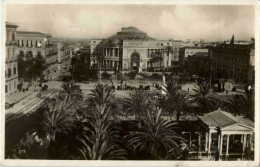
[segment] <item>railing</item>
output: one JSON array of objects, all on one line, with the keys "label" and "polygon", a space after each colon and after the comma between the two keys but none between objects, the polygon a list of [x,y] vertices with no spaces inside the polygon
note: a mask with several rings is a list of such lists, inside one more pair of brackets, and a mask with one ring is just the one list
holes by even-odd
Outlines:
[{"label": "railing", "polygon": [[12,41],[7,41],[6,44],[8,46],[17,45],[17,41],[14,41],[10,40]]},{"label": "railing", "polygon": [[58,52],[53,52],[55,53],[50,53],[46,55],[46,58],[48,58],[52,56],[54,56],[58,54]]},{"label": "railing", "polygon": [[44,46],[48,47],[52,47],[54,45],[52,44],[47,44]]}]

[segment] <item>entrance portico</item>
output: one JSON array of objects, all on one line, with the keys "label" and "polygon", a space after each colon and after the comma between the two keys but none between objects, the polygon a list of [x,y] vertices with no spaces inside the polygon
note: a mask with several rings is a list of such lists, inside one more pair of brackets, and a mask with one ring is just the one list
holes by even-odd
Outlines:
[{"label": "entrance portico", "polygon": [[[240,157],[242,159],[251,159],[251,154],[253,150],[254,123],[248,119],[243,118],[239,116],[235,116],[230,113],[223,111],[219,109],[213,112],[207,114],[203,116],[198,116],[199,122],[200,127],[198,140],[199,150],[206,152],[209,157],[217,151],[219,151],[219,155],[222,160],[226,160],[230,159],[230,156],[236,157]],[[220,132],[218,135],[216,127],[220,126]]]}]

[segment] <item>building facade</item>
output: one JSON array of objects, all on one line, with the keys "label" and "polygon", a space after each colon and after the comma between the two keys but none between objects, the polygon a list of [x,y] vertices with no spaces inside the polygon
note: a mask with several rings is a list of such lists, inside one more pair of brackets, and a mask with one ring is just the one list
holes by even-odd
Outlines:
[{"label": "building facade", "polygon": [[195,54],[201,53],[206,54],[204,53],[208,54],[208,50],[209,50],[208,48],[200,47],[184,47],[180,49],[179,57],[181,62],[184,63],[185,59],[186,59],[190,56],[197,55]]},{"label": "building facade", "polygon": [[57,56],[58,64],[57,66],[58,70],[62,70],[62,68],[67,68],[71,63],[71,61],[72,51],[67,42],[55,42],[55,43],[57,46],[58,53]]},{"label": "building facade", "polygon": [[255,53],[254,44],[245,45],[231,44],[221,44],[217,47],[210,48],[209,55],[213,62],[212,67],[214,71],[222,70],[226,71],[228,78],[233,79],[234,79],[238,82],[249,82],[253,83],[254,81],[255,74],[254,69],[254,65]]},{"label": "building facade", "polygon": [[18,56],[21,55],[29,55],[35,57],[38,55],[40,55],[44,57],[46,61],[47,69],[43,72],[44,76],[46,79],[50,79],[54,78],[57,74],[57,62],[58,64],[57,58],[58,60],[57,53],[58,53],[57,46],[53,43],[51,35],[45,34],[40,32],[24,31],[17,31],[17,37],[18,43],[17,48]]},{"label": "building facade", "polygon": [[5,51],[6,55],[5,60],[5,95],[9,95],[17,91],[18,77],[17,55],[17,49],[16,51],[17,42],[17,38],[16,40],[17,33],[16,28],[17,30],[18,25],[12,23],[6,22],[6,44]]},{"label": "building facade", "polygon": [[170,68],[172,61],[178,61],[178,51],[180,47],[181,41],[165,40],[157,40],[147,36],[147,33],[141,31],[134,27],[128,27],[124,28],[115,35],[106,39],[95,39],[91,40],[90,45],[91,49],[91,60],[90,66],[97,66],[103,70],[113,70],[117,69],[124,70],[136,70],[140,71],[147,70],[150,68]]}]

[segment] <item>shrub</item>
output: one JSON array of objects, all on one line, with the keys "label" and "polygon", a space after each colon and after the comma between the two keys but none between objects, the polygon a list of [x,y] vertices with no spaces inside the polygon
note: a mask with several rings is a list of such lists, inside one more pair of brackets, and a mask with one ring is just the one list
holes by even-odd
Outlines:
[{"label": "shrub", "polygon": [[123,80],[124,78],[123,79],[123,74],[120,72],[118,72],[117,75],[117,79],[119,80]]},{"label": "shrub", "polygon": [[111,74],[109,74],[109,73],[105,71],[105,72],[102,73],[102,78],[105,79],[110,79],[111,78]]},{"label": "shrub", "polygon": [[135,79],[136,75],[137,75],[136,71],[131,71],[133,72],[130,72],[126,75],[131,79]]},{"label": "shrub", "polygon": [[153,78],[151,79],[157,80],[161,80],[162,79],[162,75],[155,73],[153,73],[151,77]]}]

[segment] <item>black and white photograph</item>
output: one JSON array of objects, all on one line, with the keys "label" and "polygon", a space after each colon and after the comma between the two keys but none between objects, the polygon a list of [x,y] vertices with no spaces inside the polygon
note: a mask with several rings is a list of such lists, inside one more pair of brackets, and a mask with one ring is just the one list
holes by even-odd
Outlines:
[{"label": "black and white photograph", "polygon": [[111,160],[122,163],[132,161],[159,162],[184,162],[203,161],[209,163],[215,161],[230,162],[237,161],[247,162],[246,166],[256,165],[259,160],[259,126],[259,120],[256,116],[256,85],[255,54],[260,55],[255,43],[259,44],[258,28],[257,1],[248,5],[230,4],[154,4],[150,3],[134,4],[109,4],[93,3],[63,4],[43,3],[18,4],[5,2],[2,23],[2,48],[1,52],[2,88],[2,152],[2,160],[80,160]]}]

